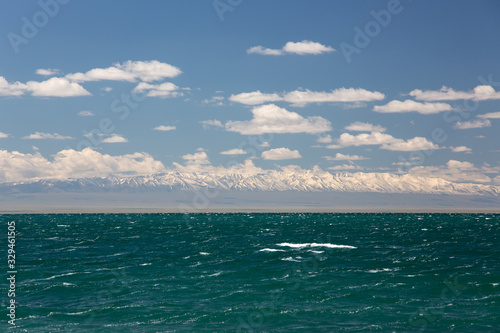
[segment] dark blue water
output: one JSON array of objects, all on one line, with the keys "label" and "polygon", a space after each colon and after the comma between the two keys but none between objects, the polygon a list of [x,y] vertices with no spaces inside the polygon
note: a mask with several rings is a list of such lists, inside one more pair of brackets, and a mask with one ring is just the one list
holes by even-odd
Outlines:
[{"label": "dark blue water", "polygon": [[[500,325],[500,215],[447,214],[96,214],[62,214],[58,215],[0,215],[5,235],[1,241],[5,256],[4,273],[7,278],[7,222],[16,221],[16,327],[10,331],[43,332],[359,332],[369,331],[392,332],[498,332]],[[3,284],[1,330],[8,329],[8,282]]]}]

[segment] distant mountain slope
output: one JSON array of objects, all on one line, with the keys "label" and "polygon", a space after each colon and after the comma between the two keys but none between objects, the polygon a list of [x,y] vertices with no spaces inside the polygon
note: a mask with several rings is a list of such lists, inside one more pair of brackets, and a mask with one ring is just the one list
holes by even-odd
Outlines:
[{"label": "distant mountain slope", "polygon": [[465,183],[455,183],[438,178],[417,177],[409,175],[397,175],[386,173],[331,173],[320,170],[280,171],[271,170],[263,172],[230,174],[222,172],[179,172],[175,171],[153,175],[128,177],[122,176],[116,176],[74,179],[46,179],[0,184],[0,193],[29,193],[62,192],[140,192],[162,191],[193,190],[205,188],[218,188],[222,190],[237,191],[289,191],[312,192],[322,191],[335,192],[406,193],[464,195],[487,195],[498,196],[500,192],[500,186]]}]

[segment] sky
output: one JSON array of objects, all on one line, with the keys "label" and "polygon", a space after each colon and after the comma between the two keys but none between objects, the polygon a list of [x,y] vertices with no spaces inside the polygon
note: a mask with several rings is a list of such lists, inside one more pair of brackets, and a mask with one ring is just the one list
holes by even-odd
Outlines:
[{"label": "sky", "polygon": [[307,170],[317,167],[330,172],[381,172],[443,178],[450,181],[500,185],[500,65],[500,3],[496,1],[335,1],[257,0],[157,1],[94,1],[43,0],[5,3],[0,15],[0,183],[48,177],[104,176],[110,174],[146,174],[169,170],[196,171],[224,170],[236,165],[278,170],[291,165]]}]

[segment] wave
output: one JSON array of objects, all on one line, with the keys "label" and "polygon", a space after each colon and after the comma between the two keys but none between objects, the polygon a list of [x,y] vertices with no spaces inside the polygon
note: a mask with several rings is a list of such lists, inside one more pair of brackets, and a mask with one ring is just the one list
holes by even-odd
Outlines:
[{"label": "wave", "polygon": [[347,245],[342,245],[327,243],[285,243],[287,242],[283,243],[275,244],[278,246],[295,248],[302,249],[300,248],[313,247],[318,247],[337,248],[345,248],[354,249],[358,248],[353,246]]},{"label": "wave", "polygon": [[268,248],[264,248],[264,249],[259,250],[259,252],[285,252],[285,250],[277,249]]}]

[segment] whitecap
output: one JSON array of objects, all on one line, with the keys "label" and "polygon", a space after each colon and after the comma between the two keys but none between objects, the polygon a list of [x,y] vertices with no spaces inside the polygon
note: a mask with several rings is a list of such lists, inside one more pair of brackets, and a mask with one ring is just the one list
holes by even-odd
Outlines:
[{"label": "whitecap", "polygon": [[144,264],[140,264],[140,266],[148,266],[152,264],[150,263],[142,263]]},{"label": "whitecap", "polygon": [[290,243],[284,242],[286,243],[280,243],[275,245],[286,247],[297,248],[299,249],[307,247],[318,247],[337,248],[346,248],[355,249],[356,247],[348,245],[342,245],[327,243]]},{"label": "whitecap", "polygon": [[208,255],[211,253],[203,252],[198,253],[201,255]]},{"label": "whitecap", "polygon": [[285,252],[285,250],[277,249],[268,248],[264,248],[264,249],[259,250],[259,252]]}]

